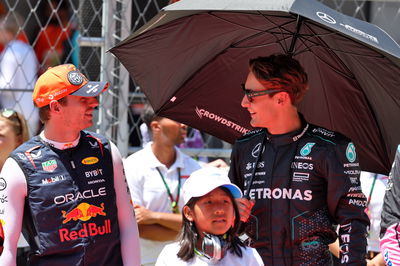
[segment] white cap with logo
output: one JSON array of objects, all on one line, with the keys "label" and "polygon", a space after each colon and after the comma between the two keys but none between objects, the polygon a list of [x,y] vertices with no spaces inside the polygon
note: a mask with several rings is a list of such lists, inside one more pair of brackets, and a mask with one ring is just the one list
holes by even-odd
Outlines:
[{"label": "white cap with logo", "polygon": [[226,171],[219,169],[215,167],[204,167],[192,173],[183,186],[183,197],[185,205],[192,197],[200,197],[205,195],[213,190],[218,187],[222,186],[228,189],[234,198],[241,198],[243,194],[240,189],[236,185],[231,183],[227,175]]}]

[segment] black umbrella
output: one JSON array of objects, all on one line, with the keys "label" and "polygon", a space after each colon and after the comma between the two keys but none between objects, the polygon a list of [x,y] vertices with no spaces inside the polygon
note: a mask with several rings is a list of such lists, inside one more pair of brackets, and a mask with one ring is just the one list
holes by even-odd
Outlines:
[{"label": "black umbrella", "polygon": [[373,25],[339,13],[314,0],[277,0],[273,1],[257,0],[182,0],[165,8],[147,24],[111,50],[128,70],[145,94],[156,111],[161,115],[187,124],[230,142],[251,129],[248,112],[239,105],[243,95],[240,87],[247,75],[249,58],[277,53],[290,53],[302,64],[309,75],[310,89],[299,108],[309,122],[346,134],[353,140],[357,147],[361,168],[370,172],[388,173],[397,145],[400,141],[400,47],[384,31]]}]

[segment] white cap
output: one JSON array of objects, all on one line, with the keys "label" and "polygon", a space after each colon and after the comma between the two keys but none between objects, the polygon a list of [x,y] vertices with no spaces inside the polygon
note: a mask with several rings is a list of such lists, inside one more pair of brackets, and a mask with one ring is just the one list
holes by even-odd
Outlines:
[{"label": "white cap", "polygon": [[183,186],[183,197],[185,205],[193,197],[200,197],[210,192],[216,188],[222,186],[228,189],[234,198],[241,198],[242,194],[241,190],[235,185],[231,183],[227,175],[227,172],[222,170],[215,167],[204,167],[192,173],[186,181]]}]

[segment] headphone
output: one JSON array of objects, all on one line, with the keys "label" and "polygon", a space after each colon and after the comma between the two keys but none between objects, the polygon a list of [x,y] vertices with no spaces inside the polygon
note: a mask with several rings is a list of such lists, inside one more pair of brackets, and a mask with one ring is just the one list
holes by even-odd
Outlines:
[{"label": "headphone", "polygon": [[202,243],[202,250],[200,251],[195,248],[194,247],[194,252],[198,255],[200,259],[208,263],[209,264],[215,264],[223,258],[226,253],[227,247],[226,242],[225,240],[227,236],[225,234],[221,236],[204,233],[204,237]]}]

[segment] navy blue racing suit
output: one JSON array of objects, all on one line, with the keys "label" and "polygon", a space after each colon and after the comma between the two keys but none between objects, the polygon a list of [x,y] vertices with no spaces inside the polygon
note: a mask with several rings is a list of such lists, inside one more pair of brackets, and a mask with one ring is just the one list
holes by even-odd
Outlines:
[{"label": "navy blue racing suit", "polygon": [[[233,148],[229,176],[232,182],[239,186],[249,198],[257,200],[244,230],[252,240],[251,246],[257,249],[266,265],[331,265],[331,256],[327,246],[338,238],[333,225],[337,224],[341,251],[340,262],[346,265],[365,265],[366,242],[366,234],[369,221],[365,213],[366,199],[362,192],[359,179],[360,169],[354,145],[349,139],[338,133],[307,123],[301,115],[302,127],[294,132],[281,135],[270,135],[266,129],[253,130],[237,140]],[[254,178],[249,190],[248,185],[254,169]],[[260,150],[262,154],[258,157]]]}]

